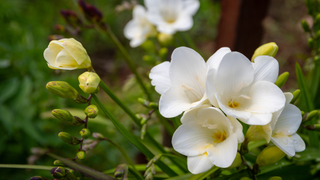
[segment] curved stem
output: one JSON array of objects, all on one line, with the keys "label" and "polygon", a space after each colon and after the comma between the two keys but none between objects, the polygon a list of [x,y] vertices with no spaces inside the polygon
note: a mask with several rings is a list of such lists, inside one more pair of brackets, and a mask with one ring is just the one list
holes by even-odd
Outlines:
[{"label": "curved stem", "polygon": [[137,180],[144,180],[144,179],[140,173],[136,170],[134,166],[129,165],[128,168],[129,172],[135,176]]}]

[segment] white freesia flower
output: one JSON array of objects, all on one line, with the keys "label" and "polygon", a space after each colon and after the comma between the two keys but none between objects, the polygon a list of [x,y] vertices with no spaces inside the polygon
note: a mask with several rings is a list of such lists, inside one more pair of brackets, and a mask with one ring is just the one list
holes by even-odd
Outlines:
[{"label": "white freesia flower", "polygon": [[145,0],[145,5],[148,10],[148,18],[151,22],[157,26],[158,31],[164,33],[169,34],[173,34],[177,31],[186,31],[190,29],[193,25],[193,21],[192,17],[197,11],[200,5],[199,0]]},{"label": "white freesia flower", "polygon": [[255,59],[255,63],[251,63],[245,56],[238,52],[230,52],[224,55],[220,63],[215,63],[219,67],[212,67],[209,71],[207,79],[206,90],[208,98],[213,105],[220,108],[229,116],[237,118],[247,124],[254,125],[264,125],[270,122],[272,117],[272,113],[277,111],[284,107],[285,102],[285,98],[282,92],[274,83],[277,77],[278,69],[278,64],[274,58],[270,56],[260,56]]},{"label": "white freesia flower", "polygon": [[178,152],[186,156],[187,156],[188,169],[191,173],[196,174],[209,170],[213,165],[224,168],[229,167],[233,162],[236,156],[237,152],[238,143],[241,143],[244,139],[242,131],[242,125],[234,118],[230,116],[226,117],[219,109],[212,107],[208,107],[206,108],[199,108],[186,112],[181,120],[182,124],[175,132],[172,140],[173,148]]},{"label": "white freesia flower", "polygon": [[171,58],[171,62],[165,62],[158,65],[154,67],[151,71],[149,75],[150,79],[152,79],[151,84],[155,86],[155,90],[161,95],[159,106],[160,113],[165,117],[174,117],[189,109],[196,107],[200,105],[207,99],[205,91],[206,78],[208,67],[215,66],[216,62],[220,62],[220,60],[224,55],[231,50],[228,48],[222,48],[218,50],[215,54],[210,57],[207,63],[204,60],[198,53],[193,50],[189,48],[183,47],[179,47],[174,50]]},{"label": "white freesia flower", "polygon": [[274,120],[271,126],[272,130],[272,133],[271,140],[275,145],[289,156],[294,156],[296,152],[300,152],[304,150],[305,150],[305,144],[301,137],[296,133],[302,121],[301,111],[295,106],[291,104],[290,103],[293,97],[292,93],[286,94],[286,104],[278,119],[275,120],[276,122],[274,126]]},{"label": "white freesia flower", "polygon": [[136,5],[133,10],[133,19],[127,23],[124,29],[124,33],[125,37],[132,41],[130,41],[130,46],[132,47],[136,47],[140,45],[144,42],[145,42],[148,37],[156,35],[156,31],[155,27],[151,24],[147,18],[147,13],[144,7],[140,5]]}]

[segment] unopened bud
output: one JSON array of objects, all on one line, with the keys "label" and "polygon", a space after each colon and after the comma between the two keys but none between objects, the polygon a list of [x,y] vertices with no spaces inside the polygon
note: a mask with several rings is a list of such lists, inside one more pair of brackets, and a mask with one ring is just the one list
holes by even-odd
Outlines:
[{"label": "unopened bud", "polygon": [[150,108],[154,109],[158,109],[158,103],[154,102],[150,102],[149,105]]},{"label": "unopened bud", "polygon": [[141,98],[138,98],[138,102],[144,106],[148,107],[150,102],[145,99]]},{"label": "unopened bud", "polygon": [[314,125],[310,125],[306,126],[306,129],[311,130],[320,131],[320,124],[312,124]]},{"label": "unopened bud", "polygon": [[279,176],[274,176],[272,177],[271,177],[267,180],[281,180],[283,179]]},{"label": "unopened bud", "polygon": [[73,116],[69,111],[60,109],[55,109],[53,110],[52,111],[52,115],[58,119],[64,122],[73,123],[75,122],[75,120]]},{"label": "unopened bud", "polygon": [[52,93],[60,97],[65,98],[69,98],[76,99],[79,95],[79,94],[76,89],[73,88],[69,83],[62,81],[52,81],[47,83],[46,88]]},{"label": "unopened bud", "polygon": [[75,99],[74,100],[75,102],[80,104],[84,104],[88,103],[88,99],[86,99],[86,98],[79,94],[79,96]]},{"label": "unopened bud", "polygon": [[251,59],[252,62],[254,62],[254,60],[257,56],[266,55],[274,57],[276,54],[278,50],[278,47],[276,43],[272,42],[268,43],[265,43],[267,44],[262,45],[256,49]]},{"label": "unopened bud", "polygon": [[81,10],[84,14],[87,19],[88,20],[92,22],[100,22],[102,20],[103,16],[100,10],[94,6],[89,4],[82,0],[78,0],[78,3]]},{"label": "unopened bud", "polygon": [[91,105],[87,107],[84,112],[85,112],[86,115],[90,118],[94,118],[98,115],[99,111],[96,105]]},{"label": "unopened bud", "polygon": [[290,103],[293,104],[295,103],[300,96],[300,89],[295,90],[292,94],[293,94],[293,97]]},{"label": "unopened bud", "polygon": [[93,134],[92,132],[92,137],[98,139],[104,139],[105,137],[100,133],[94,132]]},{"label": "unopened bud", "polygon": [[319,111],[318,110],[314,110],[312,111],[309,113],[308,113],[307,117],[307,121],[310,120],[311,120],[315,117],[319,116]]},{"label": "unopened bud", "polygon": [[282,159],[285,155],[285,153],[276,146],[269,146],[264,149],[263,150],[258,156],[256,162],[259,166],[259,167],[263,167],[268,165],[273,164],[277,162]]},{"label": "unopened bud", "polygon": [[81,20],[76,13],[77,12],[75,12],[71,10],[61,10],[60,13],[67,23],[73,27],[75,27],[82,26],[82,22]]},{"label": "unopened bud", "polygon": [[56,160],[52,163],[56,166],[66,166],[59,160]]},{"label": "unopened bud", "polygon": [[91,133],[89,129],[85,128],[83,128],[79,133],[82,138],[86,139],[90,137]]},{"label": "unopened bud", "polygon": [[148,173],[147,175],[146,173],[145,180],[153,180],[153,174],[152,173]]},{"label": "unopened bud", "polygon": [[62,33],[66,30],[65,29],[63,25],[60,25],[58,24],[54,26],[54,28],[57,32]]},{"label": "unopened bud", "polygon": [[156,51],[156,47],[153,41],[149,40],[147,40],[140,46],[148,52],[155,53]]},{"label": "unopened bud", "polygon": [[84,151],[78,151],[76,155],[78,159],[82,160],[83,159],[86,157],[86,152]]},{"label": "unopened bud", "polygon": [[156,167],[154,163],[153,163],[150,168],[151,170],[151,172],[152,174],[156,174]]},{"label": "unopened bud", "polygon": [[237,152],[237,154],[232,164],[231,163],[231,167],[230,165],[227,169],[231,169],[230,170],[234,168],[239,167],[242,163],[242,161],[241,156],[239,152]]},{"label": "unopened bud", "polygon": [[122,177],[127,173],[128,169],[128,165],[124,164],[121,164],[117,166],[115,171],[114,174],[115,177],[118,178]]},{"label": "unopened bud", "polygon": [[157,62],[156,61],[155,57],[148,55],[144,55],[143,57],[143,61],[147,63],[148,64],[153,65]]},{"label": "unopened bud", "polygon": [[40,176],[35,176],[33,177],[32,177],[28,180],[49,180],[45,178]]},{"label": "unopened bud", "polygon": [[147,125],[145,124],[144,123],[141,129],[141,139],[144,139],[145,133],[146,135],[146,131]]},{"label": "unopened bud", "polygon": [[308,46],[311,48],[313,48],[314,44],[314,42],[312,38],[309,38],[308,41]]},{"label": "unopened bud", "polygon": [[163,60],[167,60],[166,59],[168,52],[168,48],[164,47],[160,49],[158,53],[159,53],[159,57]]},{"label": "unopened bud", "polygon": [[173,35],[169,34],[159,33],[157,37],[159,42],[164,46],[168,46],[172,43],[173,39]]},{"label": "unopened bud", "polygon": [[301,23],[302,27],[305,32],[310,32],[310,28],[308,23],[304,20],[302,20]]},{"label": "unopened bud", "polygon": [[90,94],[90,93],[94,93],[97,89],[100,82],[100,78],[96,73],[92,72],[85,72],[79,76],[78,78],[80,85],[79,83],[79,87],[83,90],[83,92]]},{"label": "unopened bud", "polygon": [[80,140],[76,138],[71,136],[69,133],[65,132],[60,132],[58,135],[61,140],[71,145],[76,145],[80,143],[81,142]]},{"label": "unopened bud", "polygon": [[59,166],[60,167],[58,167],[51,169],[51,173],[53,176],[53,177],[57,178],[61,178],[65,176],[66,175],[65,170],[64,168]]},{"label": "unopened bud", "polygon": [[275,83],[280,89],[286,82],[289,76],[289,72],[285,72],[281,74],[277,79]]}]

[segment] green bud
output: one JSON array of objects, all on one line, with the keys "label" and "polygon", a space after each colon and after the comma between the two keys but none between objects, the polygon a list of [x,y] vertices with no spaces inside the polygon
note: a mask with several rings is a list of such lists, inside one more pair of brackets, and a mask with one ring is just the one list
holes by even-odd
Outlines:
[{"label": "green bud", "polygon": [[144,55],[142,59],[144,59],[142,60],[148,64],[154,65],[156,62],[156,61],[155,57],[148,55]]},{"label": "green bud", "polygon": [[145,99],[141,98],[138,98],[138,102],[144,106],[147,107],[149,107],[149,103],[151,103]]},{"label": "green bud", "polygon": [[281,180],[283,179],[279,176],[274,176],[272,177],[271,177],[267,180]]},{"label": "green bud", "polygon": [[158,109],[158,103],[154,102],[150,102],[149,107],[153,109]]},{"label": "green bud", "polygon": [[149,40],[146,40],[141,46],[142,48],[148,52],[150,52],[155,53],[156,49],[156,47],[153,41]]},{"label": "green bud", "polygon": [[86,111],[84,111],[86,115],[90,118],[94,118],[98,115],[99,111],[99,110],[96,105],[90,105],[84,110]]},{"label": "green bud", "polygon": [[92,137],[98,139],[104,139],[105,137],[100,133],[94,132],[93,134],[92,132]]},{"label": "green bud", "polygon": [[84,151],[78,151],[76,155],[78,159],[82,160],[83,159],[86,157],[86,152]]},{"label": "green bud", "polygon": [[52,163],[56,166],[66,166],[59,160],[56,160]]},{"label": "green bud", "polygon": [[60,132],[58,135],[61,140],[71,145],[77,145],[81,142],[80,140],[76,138],[71,136],[69,133],[65,132]]},{"label": "green bud", "polygon": [[163,48],[160,49],[158,53],[160,58],[163,60],[167,60],[166,59],[168,52],[168,48],[163,47]]},{"label": "green bud", "polygon": [[53,110],[52,111],[52,115],[58,119],[64,122],[73,123],[75,122],[75,118],[73,116],[69,111],[60,109],[55,109]]},{"label": "green bud", "polygon": [[152,173],[148,173],[145,177],[145,180],[153,180],[153,174]]},{"label": "green bud", "polygon": [[306,126],[306,129],[311,130],[320,131],[320,124],[312,124],[314,125],[310,125]]},{"label": "green bud", "polygon": [[83,128],[79,133],[82,138],[86,139],[90,137],[91,133],[89,129],[85,128]]},{"label": "green bud", "polygon": [[237,154],[231,166],[230,165],[227,169],[231,170],[232,169],[238,167],[242,164],[242,161],[240,153],[237,152]]},{"label": "green bud", "polygon": [[173,39],[173,35],[169,34],[159,33],[157,37],[159,42],[160,42],[160,44],[164,46],[168,46],[172,43]]},{"label": "green bud", "polygon": [[141,129],[141,139],[144,139],[145,133],[146,135],[146,131],[147,125],[145,124],[144,123]]},{"label": "green bud", "polygon": [[118,178],[122,177],[127,173],[128,169],[128,165],[124,164],[121,164],[117,166],[115,171],[114,174],[115,177]]},{"label": "green bud", "polygon": [[290,103],[293,104],[295,103],[300,96],[300,89],[295,90],[292,94],[293,94],[293,97]]},{"label": "green bud", "polygon": [[313,48],[314,44],[314,42],[312,38],[309,38],[308,41],[308,46],[311,48]]},{"label": "green bud", "polygon": [[285,84],[289,76],[289,72],[285,72],[281,74],[276,81],[275,84],[280,88]]},{"label": "green bud", "polygon": [[151,172],[152,174],[156,174],[156,167],[154,163],[150,166]]},{"label": "green bud", "polygon": [[97,89],[100,82],[100,78],[96,73],[92,72],[85,72],[78,77],[79,82],[79,86],[82,90],[84,92],[90,94],[90,93],[94,93]]},{"label": "green bud", "polygon": [[79,94],[76,89],[73,88],[69,83],[62,81],[52,81],[47,83],[46,88],[52,93],[60,97],[65,98],[69,98],[76,99],[79,95]]},{"label": "green bud", "polygon": [[254,62],[254,60],[257,56],[266,55],[274,57],[276,54],[278,50],[278,47],[276,43],[272,42],[268,43],[262,45],[256,49],[251,59],[252,62]]},{"label": "green bud", "polygon": [[310,28],[308,23],[304,20],[302,20],[301,23],[302,27],[305,32],[310,32]]},{"label": "green bud", "polygon": [[319,116],[319,111],[318,110],[315,110],[311,111],[309,114],[308,112],[307,119],[308,120],[310,120],[314,118],[315,117]]},{"label": "green bud", "polygon": [[28,180],[49,180],[45,178],[40,176],[35,176],[33,177],[32,177]]},{"label": "green bud", "polygon": [[256,164],[260,165],[259,166],[259,167],[263,167],[268,165],[273,164],[277,162],[282,159],[285,155],[285,153],[276,146],[269,146],[264,149],[263,150],[258,156],[256,160]]},{"label": "green bud", "polygon": [[66,175],[65,170],[64,168],[59,166],[60,167],[58,167],[51,169],[51,173],[53,176],[53,177],[57,178],[61,178],[65,176]]}]

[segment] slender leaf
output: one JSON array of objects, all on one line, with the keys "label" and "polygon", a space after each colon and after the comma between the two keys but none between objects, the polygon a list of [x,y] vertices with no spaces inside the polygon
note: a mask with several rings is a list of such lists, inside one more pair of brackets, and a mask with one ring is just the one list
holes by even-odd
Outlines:
[{"label": "slender leaf", "polygon": [[116,179],[103,173],[90,168],[83,165],[81,165],[75,162],[51,153],[46,153],[50,156],[55,159],[59,160],[64,164],[73,169],[80,172],[86,176],[87,177],[89,177],[95,180],[116,180]]},{"label": "slender leaf", "polygon": [[187,180],[200,180],[204,179],[212,174],[220,168],[215,166],[213,167],[209,170],[203,173],[197,174],[192,176]]},{"label": "slender leaf", "polygon": [[35,165],[19,164],[0,164],[0,168],[9,168],[24,169],[30,169],[45,170],[50,170],[55,167],[57,166],[51,166]]}]

